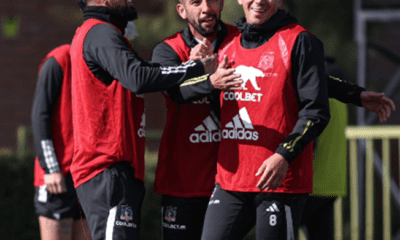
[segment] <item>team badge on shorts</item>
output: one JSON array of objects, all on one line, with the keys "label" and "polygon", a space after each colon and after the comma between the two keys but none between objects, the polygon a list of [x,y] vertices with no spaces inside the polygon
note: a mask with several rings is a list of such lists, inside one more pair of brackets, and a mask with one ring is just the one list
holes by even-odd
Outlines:
[{"label": "team badge on shorts", "polygon": [[129,221],[133,219],[133,213],[131,207],[127,205],[122,205],[121,208],[121,214],[120,219],[122,220]]},{"label": "team badge on shorts", "polygon": [[166,207],[165,215],[164,219],[169,222],[173,222],[176,221],[176,217],[177,209],[176,207],[168,206],[170,207]]}]

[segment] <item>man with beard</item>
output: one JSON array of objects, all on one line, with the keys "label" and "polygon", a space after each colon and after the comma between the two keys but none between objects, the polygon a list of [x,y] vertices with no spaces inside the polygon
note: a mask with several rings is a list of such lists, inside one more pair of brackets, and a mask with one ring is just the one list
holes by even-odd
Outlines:
[{"label": "man with beard", "polygon": [[[216,157],[220,135],[219,118],[212,109],[210,102],[213,96],[209,96],[211,86],[206,82],[195,85],[190,85],[171,88],[164,93],[167,109],[167,119],[160,145],[158,157],[158,163],[155,180],[154,191],[162,196],[162,240],[180,239],[184,240],[191,239],[200,239],[206,209],[215,183],[216,165]],[[165,66],[175,66],[190,60],[197,60],[207,55],[217,53],[223,41],[238,33],[238,28],[219,21],[223,5],[223,0],[205,0],[201,1],[179,0],[177,6],[177,10],[181,18],[188,21],[188,27],[183,31],[175,34],[157,45],[153,50],[152,61],[157,62]],[[214,96],[218,97],[220,91],[214,91]]]},{"label": "man with beard", "polygon": [[77,0],[84,13],[85,22],[77,29],[71,45],[72,79],[72,107],[74,138],[74,154],[71,168],[71,172],[80,202],[87,219],[93,239],[139,239],[141,205],[144,197],[144,159],[145,121],[143,93],[162,90],[180,84],[190,85],[199,82],[207,82],[212,90],[214,86],[223,89],[235,86],[233,70],[218,68],[215,55],[196,61],[189,61],[175,67],[162,67],[158,64],[149,63],[145,61],[133,50],[123,34],[128,21],[134,20],[137,14],[130,0],[91,0],[87,1]]},{"label": "man with beard", "polygon": [[[155,193],[162,194],[162,213],[163,239],[200,239],[206,209],[215,184],[216,165],[219,142],[221,137],[220,133],[219,106],[219,91],[207,96],[208,84],[198,84],[187,86],[175,87],[166,91],[167,119],[159,150],[159,157],[154,188]],[[195,60],[212,53],[217,53],[222,47],[222,42],[229,43],[233,37],[239,33],[237,28],[220,21],[221,12],[223,7],[223,1],[217,0],[191,1],[187,0],[179,0],[177,6],[177,11],[182,18],[188,21],[188,28],[167,38],[156,46],[153,51],[152,60],[166,66],[176,66],[188,60]],[[365,89],[345,82],[329,78],[329,95],[347,103],[351,102],[361,107],[360,95]],[[365,101],[379,98],[373,93],[365,95]],[[370,100],[365,106],[384,106],[384,101],[373,105]],[[382,116],[386,116],[388,112],[382,112]],[[200,93],[204,98],[198,99]]]}]

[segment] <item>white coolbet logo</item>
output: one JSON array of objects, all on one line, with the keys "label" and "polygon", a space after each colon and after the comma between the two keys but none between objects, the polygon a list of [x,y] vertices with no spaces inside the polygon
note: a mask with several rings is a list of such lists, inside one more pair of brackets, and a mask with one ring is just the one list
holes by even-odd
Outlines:
[{"label": "white coolbet logo", "polygon": [[204,97],[204,98],[191,102],[194,104],[210,104],[210,102],[207,97]]},{"label": "white coolbet logo", "polygon": [[220,142],[221,138],[220,128],[221,128],[219,119],[216,116],[213,111],[211,111],[210,115],[203,120],[202,124],[201,124],[194,129],[196,133],[191,134],[189,138],[190,142],[195,143],[201,143]]},{"label": "white coolbet logo", "polygon": [[247,109],[244,107],[244,108],[240,109],[238,114],[233,117],[232,121],[226,124],[224,128],[228,128],[222,131],[222,138],[227,139],[236,139],[252,141],[257,141],[259,137],[259,133],[258,132],[254,130],[254,127],[248,113]]},{"label": "white coolbet logo", "polygon": [[144,137],[146,136],[145,125],[146,121],[145,120],[145,113],[143,113],[142,118],[142,120],[140,124],[141,128],[139,128],[138,133],[139,137]]},{"label": "white coolbet logo", "polygon": [[261,89],[258,85],[256,79],[258,77],[265,77],[264,72],[256,68],[243,65],[239,65],[241,66],[236,67],[236,71],[233,73],[236,74],[238,73],[241,74],[241,79],[244,81],[241,86],[242,86],[243,90],[249,90],[246,88],[246,84],[250,79],[250,81],[253,86],[255,90],[260,91]]}]

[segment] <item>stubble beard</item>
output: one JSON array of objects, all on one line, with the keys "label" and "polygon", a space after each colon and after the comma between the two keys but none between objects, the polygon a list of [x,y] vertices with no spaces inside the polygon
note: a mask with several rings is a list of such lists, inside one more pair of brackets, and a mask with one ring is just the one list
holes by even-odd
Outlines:
[{"label": "stubble beard", "polygon": [[201,35],[204,37],[210,37],[216,35],[218,30],[219,19],[215,18],[217,19],[216,23],[212,28],[208,30],[202,27],[201,28],[202,21],[200,21],[198,25],[193,24],[191,23],[192,26],[194,26],[195,30]]}]

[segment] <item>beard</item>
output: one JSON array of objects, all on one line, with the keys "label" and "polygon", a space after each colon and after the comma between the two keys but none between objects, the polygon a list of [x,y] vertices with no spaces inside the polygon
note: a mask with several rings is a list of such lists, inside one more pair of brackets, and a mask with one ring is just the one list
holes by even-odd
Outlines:
[{"label": "beard", "polygon": [[216,23],[212,28],[206,29],[201,26],[201,24],[204,22],[201,20],[199,20],[199,24],[195,24],[194,22],[189,22],[199,34],[200,34],[204,37],[210,37],[216,34],[218,30],[219,23],[219,19],[216,18],[218,17],[214,15],[215,19],[217,19]]}]

